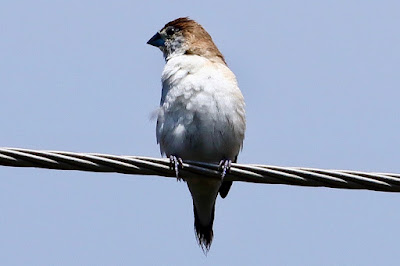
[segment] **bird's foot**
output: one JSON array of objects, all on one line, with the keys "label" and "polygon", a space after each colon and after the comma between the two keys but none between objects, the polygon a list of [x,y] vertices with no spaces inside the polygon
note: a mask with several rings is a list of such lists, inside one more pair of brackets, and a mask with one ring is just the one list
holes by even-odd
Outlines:
[{"label": "bird's foot", "polygon": [[228,172],[229,173],[231,167],[232,161],[233,160],[226,160],[224,159],[220,161],[219,166],[219,170],[220,168],[222,170],[221,179],[222,177],[222,181]]},{"label": "bird's foot", "polygon": [[176,174],[177,181],[181,181],[182,179],[183,178],[179,177],[179,167],[183,168],[183,160],[179,157],[173,156],[175,155],[171,155],[169,156],[170,162],[170,168],[175,171],[175,176]]}]

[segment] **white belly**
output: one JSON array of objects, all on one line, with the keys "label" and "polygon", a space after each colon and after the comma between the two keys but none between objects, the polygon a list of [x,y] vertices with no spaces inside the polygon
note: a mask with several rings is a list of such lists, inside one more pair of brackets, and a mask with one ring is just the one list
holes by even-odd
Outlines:
[{"label": "white belly", "polygon": [[[203,67],[191,68],[186,66],[182,68],[182,61],[178,67],[173,68],[167,64],[163,74],[163,96],[157,123],[157,139],[160,144],[161,152],[167,155],[174,155],[186,160],[193,160],[209,162],[218,162],[223,159],[233,160],[238,154],[243,142],[245,125],[243,96],[241,94],[234,77],[223,75],[227,71],[226,67],[219,69]],[[228,69],[227,73],[233,75]]]}]

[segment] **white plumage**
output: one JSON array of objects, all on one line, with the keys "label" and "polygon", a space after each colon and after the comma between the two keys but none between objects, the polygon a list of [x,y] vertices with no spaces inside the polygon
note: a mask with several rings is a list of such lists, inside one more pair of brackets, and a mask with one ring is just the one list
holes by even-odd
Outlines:
[{"label": "white plumage", "polygon": [[[209,34],[196,22],[187,18],[180,18],[170,22],[150,39],[148,43],[157,47],[163,52],[166,63],[162,75],[162,93],[156,129],[157,141],[160,145],[161,153],[170,157],[174,164],[182,160],[189,160],[213,163],[223,162],[225,167],[229,167],[231,161],[235,162],[243,143],[246,124],[245,119],[244,100],[237,83],[235,76],[228,67],[222,55],[213,42]],[[220,181],[201,176],[183,178],[187,183],[193,199],[196,235],[199,243],[205,252],[209,250],[213,237],[213,226],[216,198],[219,192],[222,197],[226,197],[233,182],[223,181],[223,173]]]},{"label": "white plumage", "polygon": [[234,160],[242,145],[245,127],[244,112],[244,101],[237,84],[236,78],[226,65],[218,62],[212,62],[204,57],[193,55],[179,55],[168,60],[162,74],[162,81],[163,89],[157,124],[157,139],[162,153],[168,155],[177,155],[184,160],[193,160],[218,163],[221,159],[229,159]]}]

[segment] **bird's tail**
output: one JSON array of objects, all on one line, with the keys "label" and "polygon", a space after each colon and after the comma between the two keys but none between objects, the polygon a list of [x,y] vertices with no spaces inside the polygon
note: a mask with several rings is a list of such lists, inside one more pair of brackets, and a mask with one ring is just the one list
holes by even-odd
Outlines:
[{"label": "bird's tail", "polygon": [[194,176],[187,179],[187,184],[193,199],[194,225],[198,243],[206,254],[209,250],[213,239],[213,227],[215,208],[215,204],[219,189],[221,185],[221,181],[217,180],[208,179],[201,176]]},{"label": "bird's tail", "polygon": [[215,202],[212,209],[211,218],[207,224],[203,224],[200,219],[195,205],[193,202],[194,220],[194,225],[196,233],[198,243],[206,254],[209,250],[213,239],[213,225],[215,209]]}]

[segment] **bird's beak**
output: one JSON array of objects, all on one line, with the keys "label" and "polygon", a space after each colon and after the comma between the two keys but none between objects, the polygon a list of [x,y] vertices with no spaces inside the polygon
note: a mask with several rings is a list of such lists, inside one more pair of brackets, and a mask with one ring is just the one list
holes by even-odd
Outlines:
[{"label": "bird's beak", "polygon": [[164,39],[161,36],[158,32],[146,43],[156,47],[163,47],[165,43]]}]

